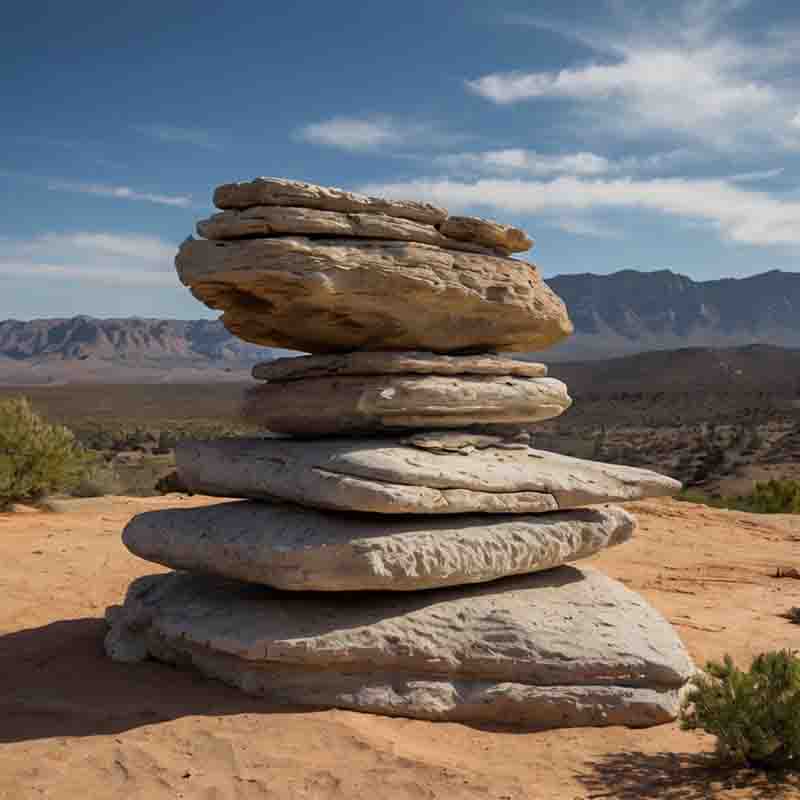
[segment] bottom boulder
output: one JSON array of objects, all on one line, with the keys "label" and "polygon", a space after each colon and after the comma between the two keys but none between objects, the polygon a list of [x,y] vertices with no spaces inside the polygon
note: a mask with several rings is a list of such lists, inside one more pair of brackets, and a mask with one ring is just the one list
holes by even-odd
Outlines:
[{"label": "bottom boulder", "polygon": [[343,708],[395,716],[535,728],[618,725],[641,727],[672,721],[677,715],[680,691],[694,670],[691,660],[668,622],[639,596],[593,569],[562,568],[477,586],[408,593],[292,593],[210,577],[174,573],[146,576],[132,583],[123,606],[109,608],[106,651],[115,661],[136,662],[151,656],[159,660],[192,667],[276,704]]}]

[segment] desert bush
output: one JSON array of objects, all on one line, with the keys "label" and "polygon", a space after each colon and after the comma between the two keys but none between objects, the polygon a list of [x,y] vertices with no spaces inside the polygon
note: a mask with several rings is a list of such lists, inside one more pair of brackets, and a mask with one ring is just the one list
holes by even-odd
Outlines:
[{"label": "desert bush", "polygon": [[792,480],[772,480],[757,483],[750,494],[733,497],[711,497],[698,491],[684,490],[677,495],[677,499],[690,502],[701,503],[715,507],[757,513],[800,513],[800,481]]},{"label": "desert bush", "polygon": [[20,397],[0,401],[0,508],[6,508],[16,502],[38,503],[50,493],[70,489],[80,481],[89,466],[89,459],[70,430],[62,426],[49,424],[34,412],[26,398]]},{"label": "desert bush", "polygon": [[800,765],[800,659],[789,650],[761,654],[754,659],[748,672],[744,672],[735,666],[730,656],[726,655],[723,662],[708,662],[705,674],[694,677],[681,712],[681,726],[687,730],[703,730],[717,737],[716,750],[721,762],[770,769],[797,769]]},{"label": "desert bush", "polygon": [[83,498],[100,497],[108,495],[122,494],[122,485],[119,476],[112,466],[101,461],[98,461],[88,467],[86,472],[71,491],[73,497]]}]

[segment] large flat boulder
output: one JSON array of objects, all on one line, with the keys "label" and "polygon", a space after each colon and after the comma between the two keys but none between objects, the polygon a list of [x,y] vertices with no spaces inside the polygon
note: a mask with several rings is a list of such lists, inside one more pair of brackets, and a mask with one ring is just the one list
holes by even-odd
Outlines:
[{"label": "large flat boulder", "polygon": [[224,312],[222,320],[227,329],[247,342],[319,353],[355,350],[428,350],[441,353],[541,350],[559,342],[573,331],[564,303],[546,286],[535,266],[519,260],[451,251],[431,245],[408,242],[337,238],[274,237],[234,241],[187,240],[181,246],[175,262],[180,279],[202,303]]},{"label": "large flat boulder", "polygon": [[131,552],[143,559],[177,569],[263,584],[286,590],[337,591],[372,590],[407,591],[485,582],[508,576],[543,570],[591,556],[601,550],[627,541],[635,530],[635,519],[621,508],[612,506],[539,515],[390,518],[317,511],[289,505],[239,501],[203,507],[151,511],[135,516],[123,532],[123,542]]},{"label": "large flat boulder", "polygon": [[518,228],[482,218],[463,216],[451,216],[439,225],[440,232],[449,238],[469,242],[478,243],[488,247],[502,248],[511,252],[519,252],[528,250],[534,244],[524,231]]},{"label": "large flat boulder", "polygon": [[258,236],[270,236],[290,234],[358,238],[372,238],[425,243],[455,250],[493,255],[506,256],[513,251],[504,247],[500,242],[501,237],[487,245],[464,237],[452,238],[445,236],[434,226],[380,213],[348,213],[296,207],[268,206],[257,206],[251,208],[221,212],[197,223],[197,233],[206,239],[227,240]]},{"label": "large flat boulder", "polygon": [[482,354],[466,356],[449,356],[417,351],[398,352],[382,351],[357,351],[343,354],[310,355],[279,358],[255,365],[252,372],[254,378],[266,381],[287,381],[307,378],[357,375],[366,376],[397,374],[445,375],[491,375],[535,378],[547,376],[547,367],[540,363],[518,360],[493,354]]},{"label": "large flat boulder", "polygon": [[461,428],[477,424],[528,424],[556,417],[568,409],[572,403],[565,384],[553,378],[523,378],[508,376],[374,375],[364,376],[317,377],[283,382],[268,382],[247,392],[244,414],[247,419],[270,431],[304,437],[327,435],[348,435],[408,429]]},{"label": "large flat boulder", "polygon": [[106,650],[110,657],[127,663],[151,657],[195,669],[280,705],[336,707],[397,716],[538,728],[596,725],[648,726],[673,720],[677,713],[679,691],[693,672],[692,662],[670,625],[639,596],[593,569],[561,568],[478,586],[405,593],[363,593],[325,594],[297,593],[183,573],[160,574],[137,579],[130,587],[123,607],[110,608]]},{"label": "large flat boulder", "polygon": [[213,197],[214,204],[221,209],[243,209],[255,206],[290,206],[342,212],[382,213],[391,216],[434,225],[445,220],[448,215],[446,210],[431,204],[413,201],[402,201],[368,196],[339,189],[275,177],[258,177],[250,181],[225,184],[216,188]]},{"label": "large flat boulder", "polygon": [[434,439],[388,437],[367,439],[329,439],[306,441],[261,438],[179,442],[175,452],[180,481],[191,491],[201,494],[258,499],[278,498],[310,507],[391,514],[449,514],[469,512],[510,513],[534,513],[675,494],[681,483],[648,470],[584,460],[542,451],[520,444],[512,448],[492,446],[469,448],[464,442],[458,450],[444,449]]}]

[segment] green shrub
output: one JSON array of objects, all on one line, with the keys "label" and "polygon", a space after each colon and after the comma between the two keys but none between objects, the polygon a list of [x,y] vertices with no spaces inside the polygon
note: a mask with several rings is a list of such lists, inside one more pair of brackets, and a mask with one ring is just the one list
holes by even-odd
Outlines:
[{"label": "green shrub", "polygon": [[715,507],[757,513],[790,513],[800,514],[800,481],[787,480],[772,480],[765,482],[757,482],[751,494],[732,497],[710,497],[699,492],[690,490],[684,490],[677,495],[677,499],[690,502],[701,503]]},{"label": "green shrub", "polygon": [[717,736],[717,754],[724,762],[768,769],[800,769],[800,658],[788,650],[763,654],[755,657],[748,673],[735,667],[731,658],[726,655],[723,663],[711,662],[706,665],[706,675],[695,676],[681,712],[682,727],[687,730],[700,729]]},{"label": "green shrub", "polygon": [[73,497],[84,498],[100,497],[108,495],[122,494],[122,486],[120,478],[112,466],[99,461],[88,467],[86,472],[70,492]]},{"label": "green shrub", "polygon": [[38,503],[50,493],[69,489],[78,483],[87,470],[89,459],[70,431],[62,426],[48,424],[33,411],[27,399],[20,397],[0,401],[0,509],[7,508],[16,502]]}]

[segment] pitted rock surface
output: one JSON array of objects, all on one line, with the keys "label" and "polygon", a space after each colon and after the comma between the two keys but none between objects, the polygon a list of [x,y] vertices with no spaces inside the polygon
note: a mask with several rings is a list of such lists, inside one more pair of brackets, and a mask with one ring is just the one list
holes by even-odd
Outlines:
[{"label": "pitted rock surface", "polygon": [[228,330],[241,338],[259,344],[320,353],[355,350],[429,350],[442,353],[542,350],[573,332],[563,303],[546,285],[533,265],[514,259],[457,252],[419,243],[355,239],[312,239],[300,237],[275,237],[234,241],[187,240],[181,246],[175,262],[181,281],[207,306],[224,311],[222,321]]},{"label": "pitted rock surface", "polygon": [[373,593],[368,604],[361,593],[336,595],[284,592],[260,586],[182,573],[151,575],[132,583],[122,609],[114,609],[106,645],[109,656],[131,660],[142,654],[189,667],[281,704],[342,708],[426,719],[513,724],[538,728],[614,724],[645,726],[671,721],[677,713],[679,691],[694,671],[691,660],[669,624],[638,595],[592,569],[561,568],[477,586],[404,593]]},{"label": "pitted rock surface", "polygon": [[184,486],[198,494],[257,499],[277,498],[312,507],[389,514],[449,514],[469,512],[508,513],[535,513],[602,503],[673,495],[681,488],[680,482],[647,470],[584,460],[538,450],[488,447],[471,451],[442,451],[412,445],[412,440],[388,437],[367,439],[327,439],[311,441],[259,438],[180,442],[176,449],[177,471]]},{"label": "pitted rock surface", "polygon": [[402,519],[315,511],[296,506],[243,501],[195,508],[152,511],[136,516],[125,529],[122,540],[131,552],[146,560],[177,569],[269,585],[279,589],[301,591],[346,591],[369,590],[406,591],[479,583],[551,568],[587,557],[628,540],[635,530],[635,521],[625,510],[612,506],[540,515],[471,516]]}]

